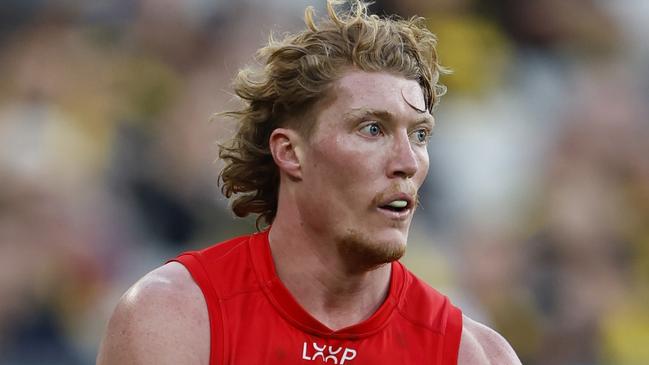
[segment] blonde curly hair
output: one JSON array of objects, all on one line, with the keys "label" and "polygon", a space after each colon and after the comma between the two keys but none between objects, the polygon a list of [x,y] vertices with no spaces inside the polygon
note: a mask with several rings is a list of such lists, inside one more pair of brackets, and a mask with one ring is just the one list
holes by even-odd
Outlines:
[{"label": "blonde curly hair", "polygon": [[350,67],[370,72],[384,71],[398,74],[408,79],[416,80],[420,84],[429,112],[437,104],[439,97],[445,93],[445,87],[439,83],[439,76],[447,71],[439,64],[436,49],[437,38],[423,25],[423,18],[415,17],[406,20],[395,18],[383,18],[368,14],[367,4],[359,0],[352,0],[350,10],[338,11],[342,1],[327,0],[328,18],[315,22],[313,7],[305,9],[306,30],[291,34],[278,41],[271,38],[268,44],[259,50],[257,56],[263,68],[243,68],[234,79],[234,91],[246,104],[242,110],[221,113],[237,120],[240,128],[230,142],[220,146],[219,156],[226,163],[219,176],[222,193],[228,198],[234,197],[231,204],[232,211],[240,217],[258,213],[257,226],[261,223],[271,224],[276,214],[279,183],[279,171],[273,160],[269,147],[269,138],[274,128],[285,127],[294,129],[308,138],[314,127],[313,116],[309,114],[315,102],[323,98],[332,84]]}]

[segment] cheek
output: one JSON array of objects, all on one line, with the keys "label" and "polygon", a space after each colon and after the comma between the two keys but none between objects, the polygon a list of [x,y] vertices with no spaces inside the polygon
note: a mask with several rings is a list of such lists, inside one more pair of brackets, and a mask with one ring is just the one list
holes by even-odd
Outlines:
[{"label": "cheek", "polygon": [[324,177],[332,177],[332,174],[345,166],[344,160],[348,157],[344,150],[344,146],[340,141],[332,140],[326,140],[324,141],[318,142],[317,147],[312,150],[311,161],[311,167],[316,175],[324,175]]},{"label": "cheek", "polygon": [[429,158],[428,153],[426,149],[425,148],[419,156],[419,161],[418,182],[417,180],[418,187],[422,185],[428,173],[429,167]]},{"label": "cheek", "polygon": [[336,139],[319,144],[319,149],[313,151],[310,171],[319,181],[313,181],[322,189],[331,189],[335,195],[344,196],[348,199],[352,199],[365,190],[369,190],[371,182],[375,180],[377,172],[381,170],[380,154],[372,153],[361,145],[342,139]]},{"label": "cheek", "polygon": [[349,174],[355,174],[368,169],[367,165],[372,162],[366,157],[368,153],[361,144],[349,138],[339,137],[333,137],[320,141],[317,149],[314,149],[313,160],[317,167],[325,170],[332,175],[329,177],[339,180],[345,179]]}]

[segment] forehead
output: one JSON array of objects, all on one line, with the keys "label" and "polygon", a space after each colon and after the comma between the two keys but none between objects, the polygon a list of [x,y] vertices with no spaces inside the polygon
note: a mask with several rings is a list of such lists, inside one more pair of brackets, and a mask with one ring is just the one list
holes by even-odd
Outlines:
[{"label": "forehead", "polygon": [[352,70],[345,73],[340,79],[335,82],[333,89],[335,96],[332,107],[351,110],[358,109],[384,109],[394,114],[406,117],[413,114],[421,114],[426,108],[425,98],[419,84],[414,80],[407,79],[402,76],[384,72],[368,72]]}]

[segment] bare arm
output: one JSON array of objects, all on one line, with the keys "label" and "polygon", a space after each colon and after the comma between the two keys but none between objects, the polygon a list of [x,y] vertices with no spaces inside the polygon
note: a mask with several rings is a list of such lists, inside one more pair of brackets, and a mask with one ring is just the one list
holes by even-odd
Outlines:
[{"label": "bare arm", "polygon": [[522,365],[513,349],[505,339],[499,334],[488,327],[473,320],[465,316],[463,318],[463,327],[458,360],[458,365]]},{"label": "bare arm", "polygon": [[195,283],[186,269],[181,264],[173,262],[152,271],[131,287],[120,300],[109,322],[107,331],[101,345],[97,360],[97,365],[128,364],[209,364],[210,345],[209,319],[205,302],[201,290]]}]

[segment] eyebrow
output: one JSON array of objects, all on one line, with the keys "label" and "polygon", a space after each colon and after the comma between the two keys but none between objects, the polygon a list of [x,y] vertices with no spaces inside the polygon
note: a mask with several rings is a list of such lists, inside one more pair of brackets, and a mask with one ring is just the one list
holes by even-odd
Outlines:
[{"label": "eyebrow", "polygon": [[[381,120],[392,122],[396,120],[396,116],[392,113],[386,110],[373,109],[369,108],[355,108],[343,114],[344,121],[349,121],[371,117],[374,117]],[[421,117],[418,118],[414,124],[418,125],[422,124],[426,124],[432,128],[435,126],[435,119],[429,112],[425,112],[421,113]]]}]

